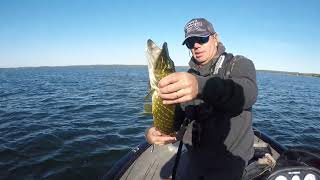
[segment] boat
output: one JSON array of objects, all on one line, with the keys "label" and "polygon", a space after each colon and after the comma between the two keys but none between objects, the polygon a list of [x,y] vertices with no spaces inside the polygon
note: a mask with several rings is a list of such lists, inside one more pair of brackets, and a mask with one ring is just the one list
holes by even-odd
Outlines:
[{"label": "boat", "polygon": [[[313,153],[302,150],[295,150],[287,148],[257,129],[254,129],[255,138],[254,141],[254,147],[255,151],[254,156],[249,162],[244,172],[242,179],[245,180],[261,180],[320,180],[320,158],[318,154]],[[118,161],[112,167],[102,179],[105,180],[149,180],[172,179],[172,172],[178,149],[179,141],[173,144],[158,146],[150,145],[146,141],[133,149]],[[184,154],[187,150],[183,147],[179,163],[183,162]]]}]

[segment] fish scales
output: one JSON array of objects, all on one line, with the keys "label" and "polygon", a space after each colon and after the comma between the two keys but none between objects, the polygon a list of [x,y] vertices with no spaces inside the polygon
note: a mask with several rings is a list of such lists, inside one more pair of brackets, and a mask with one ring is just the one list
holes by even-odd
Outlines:
[{"label": "fish scales", "polygon": [[148,67],[150,83],[150,92],[152,96],[152,110],[154,126],[155,126],[157,130],[164,134],[171,135],[174,133],[174,117],[175,105],[167,105],[163,104],[163,100],[158,96],[157,92],[159,89],[157,85],[161,79],[170,74],[175,72],[175,68],[174,63],[169,56],[167,45],[165,42],[160,49],[153,41],[149,39],[147,42],[147,48],[146,53],[148,61]]}]

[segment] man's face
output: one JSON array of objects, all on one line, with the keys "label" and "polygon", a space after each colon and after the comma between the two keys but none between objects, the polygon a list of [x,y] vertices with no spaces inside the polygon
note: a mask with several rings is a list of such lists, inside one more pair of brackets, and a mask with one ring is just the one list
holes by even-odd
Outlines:
[{"label": "man's face", "polygon": [[186,44],[187,46],[191,51],[195,60],[201,65],[207,64],[215,55],[217,51],[217,45],[218,43],[215,35],[212,35],[208,37],[191,37],[187,40]]}]

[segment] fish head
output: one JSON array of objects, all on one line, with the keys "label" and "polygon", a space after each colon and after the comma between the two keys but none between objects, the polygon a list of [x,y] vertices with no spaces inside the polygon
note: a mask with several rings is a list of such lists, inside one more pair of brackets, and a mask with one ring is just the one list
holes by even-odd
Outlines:
[{"label": "fish head", "polygon": [[169,55],[167,44],[167,42],[163,43],[162,48],[159,48],[150,38],[147,42],[147,48],[146,52],[148,61],[148,68],[149,72],[150,84],[152,89],[158,89],[157,85],[160,80],[164,77],[174,72],[175,72],[175,68],[174,63],[171,59]]}]

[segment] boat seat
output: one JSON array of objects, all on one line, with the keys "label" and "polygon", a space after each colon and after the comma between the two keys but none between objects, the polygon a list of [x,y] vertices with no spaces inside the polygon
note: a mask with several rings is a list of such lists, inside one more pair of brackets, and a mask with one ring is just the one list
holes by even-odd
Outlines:
[{"label": "boat seat", "polygon": [[242,180],[251,180],[257,178],[261,178],[261,177],[266,171],[270,170],[275,166],[276,162],[272,156],[272,151],[270,145],[264,142],[258,141],[257,140],[254,144],[254,153],[253,157],[249,161],[247,167],[246,167],[243,175]]},{"label": "boat seat", "polygon": [[256,161],[260,158],[262,158],[266,155],[264,154],[270,154],[271,156],[273,155],[271,149],[271,148],[269,144],[266,144],[266,146],[254,146],[254,153],[253,157],[249,160],[248,164],[252,163],[252,162]]}]

